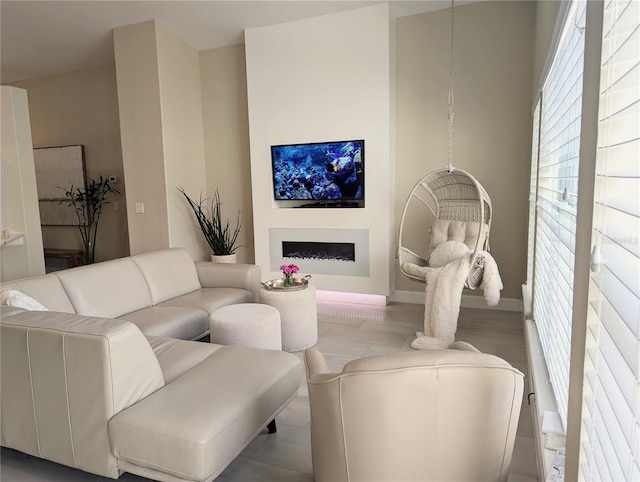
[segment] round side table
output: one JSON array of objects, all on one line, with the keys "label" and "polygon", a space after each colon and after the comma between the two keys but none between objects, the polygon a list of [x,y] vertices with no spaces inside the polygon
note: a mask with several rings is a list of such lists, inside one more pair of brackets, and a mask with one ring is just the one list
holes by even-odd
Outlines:
[{"label": "round side table", "polygon": [[282,350],[289,352],[301,351],[316,345],[318,338],[316,291],[313,286],[309,285],[304,289],[298,290],[271,290],[261,287],[259,299],[261,303],[273,306],[280,312],[282,341]]}]

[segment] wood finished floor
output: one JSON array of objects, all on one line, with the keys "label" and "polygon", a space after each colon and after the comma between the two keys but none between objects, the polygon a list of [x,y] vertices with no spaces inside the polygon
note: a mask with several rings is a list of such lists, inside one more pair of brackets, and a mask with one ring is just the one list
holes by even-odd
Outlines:
[{"label": "wood finished floor", "polygon": [[[423,305],[392,303],[386,307],[333,302],[318,302],[319,339],[316,347],[326,356],[330,369],[339,372],[348,361],[358,358],[408,350],[416,332],[422,329]],[[277,416],[278,432],[272,435],[263,432],[238,456],[216,480],[227,482],[312,482],[309,402],[306,382],[301,384],[298,396]],[[471,343],[481,351],[498,355],[527,375],[522,313],[462,308],[460,314],[456,339]],[[2,448],[0,464],[0,481],[5,482],[99,482],[110,480]],[[537,480],[531,413],[524,398],[508,482],[533,482]],[[126,482],[144,482],[148,479],[125,473],[119,480]],[[525,377],[525,398],[528,391],[528,384]]]}]

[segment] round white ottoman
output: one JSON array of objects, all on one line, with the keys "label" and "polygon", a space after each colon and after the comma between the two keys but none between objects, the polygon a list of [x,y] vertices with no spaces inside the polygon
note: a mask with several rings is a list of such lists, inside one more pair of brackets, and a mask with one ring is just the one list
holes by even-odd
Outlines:
[{"label": "round white ottoman", "polygon": [[265,304],[251,303],[243,303],[226,306],[215,311],[209,317],[210,337],[210,343],[229,345],[242,345],[277,350],[282,350],[281,333],[281,321],[279,311],[271,306]]},{"label": "round white ottoman", "polygon": [[260,302],[276,308],[280,312],[282,340],[282,350],[289,352],[301,351],[316,345],[318,338],[316,291],[313,286],[309,285],[303,290],[269,290],[263,287],[260,288]]}]

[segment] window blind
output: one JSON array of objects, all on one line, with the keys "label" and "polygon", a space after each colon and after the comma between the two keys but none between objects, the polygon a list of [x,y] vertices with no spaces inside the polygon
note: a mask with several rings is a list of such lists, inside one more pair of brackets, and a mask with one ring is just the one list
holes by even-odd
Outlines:
[{"label": "window blind", "polygon": [[640,1],[606,1],[604,6],[598,135],[594,203],[592,271],[589,292],[587,351],[585,362],[584,399],[582,415],[582,443],[580,455],[580,473],[583,480],[640,480],[640,193]]},{"label": "window blind", "polygon": [[533,116],[532,153],[531,163],[530,180],[529,207],[528,240],[527,263],[527,271],[526,288],[529,301],[532,302],[533,298],[534,261],[535,239],[536,211],[537,184],[538,168],[539,142],[540,100],[538,100],[534,109]]},{"label": "window blind", "polygon": [[584,56],[584,30],[578,26],[585,26],[586,4],[585,0],[573,0],[570,5],[555,54],[542,88],[542,99],[540,113],[539,151],[537,173],[536,220],[535,228],[533,314],[547,365],[560,416],[566,428],[568,396],[570,344],[573,294],[573,275],[576,229],[576,208],[578,179]]}]

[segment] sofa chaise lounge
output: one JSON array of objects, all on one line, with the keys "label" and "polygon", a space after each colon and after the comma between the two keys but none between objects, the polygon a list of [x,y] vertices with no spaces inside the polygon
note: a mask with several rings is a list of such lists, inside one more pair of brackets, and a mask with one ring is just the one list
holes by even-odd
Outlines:
[{"label": "sofa chaise lounge", "polygon": [[26,292],[51,311],[30,311],[11,306],[2,306],[0,329],[1,380],[1,446],[114,479],[127,472],[157,480],[174,481],[207,481],[215,479],[296,395],[303,377],[301,359],[289,353],[242,346],[224,346],[175,338],[199,338],[207,332],[209,312],[227,304],[257,300],[260,268],[246,265],[223,266],[193,262],[185,250],[171,249],[93,265],[1,285]]}]

